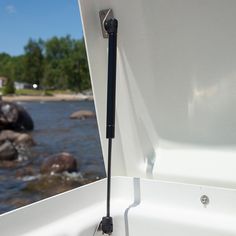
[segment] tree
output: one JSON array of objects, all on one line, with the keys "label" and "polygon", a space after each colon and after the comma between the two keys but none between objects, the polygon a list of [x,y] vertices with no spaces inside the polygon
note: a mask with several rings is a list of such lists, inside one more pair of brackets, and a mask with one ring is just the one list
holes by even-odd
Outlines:
[{"label": "tree", "polygon": [[13,94],[15,93],[14,81],[13,80],[8,78],[8,79],[5,86],[4,85],[3,93],[4,95]]},{"label": "tree", "polygon": [[0,56],[0,76],[9,77],[11,76],[12,69],[12,65],[11,56],[5,53],[1,53]]},{"label": "tree", "polygon": [[24,55],[13,57],[5,53],[0,53],[0,76],[4,76],[13,80],[32,84],[35,83],[47,89],[69,89],[75,91],[81,91],[91,87],[88,66],[84,41],[83,39],[79,40],[72,39],[69,35],[65,37],[54,37],[46,41],[40,40],[42,39],[36,40],[30,39],[26,45]]},{"label": "tree", "polygon": [[89,72],[87,56],[86,52],[84,39],[81,40],[77,42],[78,46],[77,45],[78,49],[79,65],[79,75],[81,79],[80,84],[80,88],[81,90],[85,90],[91,88],[91,82]]},{"label": "tree", "polygon": [[90,80],[89,76],[88,69],[87,59],[84,46],[82,41],[77,41],[69,59],[68,58],[67,63],[64,63],[64,66],[68,66],[64,69],[66,69],[68,77],[68,87],[69,89],[77,91],[78,90],[82,91],[82,90],[90,88]]},{"label": "tree", "polygon": [[67,89],[68,87],[68,78],[70,77],[71,71],[71,54],[73,53],[74,43],[75,45],[75,40],[71,39],[69,35],[65,37],[60,37],[62,38],[54,37],[46,42],[45,43],[45,65],[46,63],[45,72],[44,82],[43,85],[51,87],[54,83],[54,87],[60,89]]},{"label": "tree", "polygon": [[20,56],[12,57],[12,73],[11,78],[15,81],[24,82],[25,74],[25,67],[24,62],[25,60],[24,55],[22,55]]},{"label": "tree", "polygon": [[40,85],[44,72],[44,59],[43,52],[44,42],[40,39],[37,41],[30,39],[24,49],[25,50],[24,65],[24,81],[32,84],[34,83]]}]

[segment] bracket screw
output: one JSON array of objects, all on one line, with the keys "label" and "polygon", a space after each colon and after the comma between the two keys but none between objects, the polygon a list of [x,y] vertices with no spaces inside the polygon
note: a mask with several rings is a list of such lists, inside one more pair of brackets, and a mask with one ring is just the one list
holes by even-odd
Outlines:
[{"label": "bracket screw", "polygon": [[202,195],[200,199],[201,203],[205,206],[209,204],[210,201],[208,196],[206,195]]}]

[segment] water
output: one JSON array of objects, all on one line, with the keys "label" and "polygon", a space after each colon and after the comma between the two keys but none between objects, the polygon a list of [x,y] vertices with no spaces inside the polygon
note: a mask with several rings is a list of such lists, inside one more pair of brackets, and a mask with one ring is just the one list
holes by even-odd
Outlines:
[{"label": "water", "polygon": [[[71,113],[80,110],[89,110],[94,111],[94,104],[90,101],[83,101],[81,102],[24,102],[20,103],[31,115],[35,124],[35,129],[31,134],[36,142],[36,146],[32,148],[31,154],[29,158],[21,162],[15,162],[10,166],[4,166],[0,167],[0,213],[2,213],[33,202],[52,195],[61,192],[71,189],[104,177],[105,173],[97,125],[96,118],[92,118],[83,120],[71,120],[69,117]],[[41,176],[39,171],[42,161],[49,156],[61,152],[67,152],[73,155],[77,160],[79,168],[79,173],[67,174],[60,176],[45,177]]]}]

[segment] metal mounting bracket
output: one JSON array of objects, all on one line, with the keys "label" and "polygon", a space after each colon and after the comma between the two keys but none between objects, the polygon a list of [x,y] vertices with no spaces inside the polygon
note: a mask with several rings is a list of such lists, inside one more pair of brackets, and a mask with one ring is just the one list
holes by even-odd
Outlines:
[{"label": "metal mounting bracket", "polygon": [[105,29],[104,24],[105,26],[105,21],[110,19],[114,18],[113,12],[112,9],[103,9],[105,10],[101,10],[99,13],[100,20],[102,31],[103,36],[104,38],[108,38],[108,34],[106,30]]}]

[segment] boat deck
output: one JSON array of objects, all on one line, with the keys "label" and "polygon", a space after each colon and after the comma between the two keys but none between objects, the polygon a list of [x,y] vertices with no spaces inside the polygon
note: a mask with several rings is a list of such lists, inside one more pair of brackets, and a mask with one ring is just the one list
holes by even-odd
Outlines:
[{"label": "boat deck", "polygon": [[[235,201],[236,199],[236,191],[232,189],[226,189],[215,187],[204,187],[195,185],[176,183],[154,180],[147,180],[138,178],[122,177],[114,177],[112,180],[112,200],[111,205],[114,224],[113,236],[140,236],[149,233],[165,236],[231,236],[236,235],[235,215],[236,209]],[[22,235],[27,236],[98,236],[103,234],[100,232],[95,232],[98,225],[105,213],[106,182],[105,179],[94,183],[53,197],[0,216],[1,236],[18,236]],[[205,204],[201,197],[206,195]]]}]

